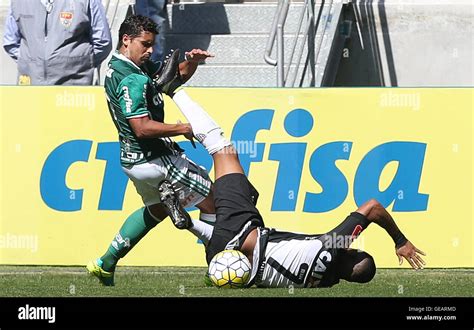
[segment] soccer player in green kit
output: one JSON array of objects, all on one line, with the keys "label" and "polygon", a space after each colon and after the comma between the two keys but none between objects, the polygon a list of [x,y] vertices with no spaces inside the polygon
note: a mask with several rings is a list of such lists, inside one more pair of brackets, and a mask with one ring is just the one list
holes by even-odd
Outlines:
[{"label": "soccer player in green kit", "polygon": [[[215,212],[211,190],[211,181],[206,171],[187,158],[180,147],[170,138],[182,135],[193,142],[192,128],[188,123],[164,124],[164,104],[161,92],[165,92],[176,73],[179,69],[180,84],[188,80],[194,73],[199,63],[212,55],[205,51],[196,48],[186,54],[186,61],[179,64],[176,51],[160,70],[159,65],[149,60],[157,31],[156,24],[147,17],[138,15],[126,18],[119,29],[119,47],[110,61],[105,80],[105,87],[109,111],[118,132],[120,144],[120,157],[122,169],[134,184],[137,191],[141,196],[145,206],[130,215],[120,229],[103,256],[90,262],[87,266],[89,273],[97,277],[103,285],[114,286],[114,272],[118,260],[123,257],[155,226],[169,215],[177,228],[189,230],[201,239],[199,233],[206,232],[206,228],[201,220],[210,223],[215,222]],[[172,183],[181,207],[197,206],[200,210],[200,220],[180,219],[168,212],[169,208],[164,208],[160,194],[160,183],[165,180]]]}]

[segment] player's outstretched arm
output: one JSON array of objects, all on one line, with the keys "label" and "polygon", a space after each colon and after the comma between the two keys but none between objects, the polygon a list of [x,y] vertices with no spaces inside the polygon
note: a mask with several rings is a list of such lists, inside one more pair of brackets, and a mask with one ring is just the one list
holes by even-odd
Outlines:
[{"label": "player's outstretched arm", "polygon": [[195,72],[197,68],[199,63],[205,60],[210,57],[214,57],[214,55],[206,51],[199,49],[193,49],[185,53],[185,61],[180,63],[179,68],[180,73],[183,83],[189,80]]},{"label": "player's outstretched arm", "polygon": [[417,248],[408,240],[405,244],[397,248],[396,249],[396,254],[398,257],[400,266],[403,262],[403,258],[405,258],[412,268],[417,269],[422,269],[426,263],[424,261],[420,256],[420,254],[424,256],[427,254]]},{"label": "player's outstretched arm", "polygon": [[424,260],[419,255],[426,255],[425,253],[415,247],[403,234],[396,224],[392,217],[384,207],[376,200],[370,200],[362,205],[356,212],[363,214],[370,222],[373,222],[384,228],[391,237],[395,243],[396,255],[398,256],[400,265],[402,264],[404,257],[413,269],[422,269],[425,264]]}]

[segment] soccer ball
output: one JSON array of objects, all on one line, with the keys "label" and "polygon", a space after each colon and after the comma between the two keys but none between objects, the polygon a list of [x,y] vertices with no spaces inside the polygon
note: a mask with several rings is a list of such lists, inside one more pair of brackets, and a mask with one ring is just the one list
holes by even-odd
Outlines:
[{"label": "soccer ball", "polygon": [[208,270],[208,275],[213,285],[222,288],[244,288],[250,278],[251,268],[250,262],[244,254],[237,250],[224,250],[214,256],[210,262]]}]

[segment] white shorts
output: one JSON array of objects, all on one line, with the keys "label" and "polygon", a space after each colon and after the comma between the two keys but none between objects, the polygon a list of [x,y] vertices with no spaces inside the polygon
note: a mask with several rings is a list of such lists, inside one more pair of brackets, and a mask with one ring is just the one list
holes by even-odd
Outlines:
[{"label": "white shorts", "polygon": [[147,207],[156,204],[161,203],[158,185],[165,179],[170,181],[174,186],[181,204],[184,208],[196,205],[203,201],[209,194],[212,181],[210,179],[207,171],[190,160],[183,154],[179,155],[168,155],[160,157],[143,164],[135,165],[129,169],[122,167],[123,171],[133,182],[138,193]]}]

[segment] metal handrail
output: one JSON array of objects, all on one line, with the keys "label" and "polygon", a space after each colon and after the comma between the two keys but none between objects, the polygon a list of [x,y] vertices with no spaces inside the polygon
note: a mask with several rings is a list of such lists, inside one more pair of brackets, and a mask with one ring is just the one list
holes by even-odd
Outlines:
[{"label": "metal handrail", "polygon": [[[294,40],[290,58],[289,63],[292,63],[295,52],[299,34],[300,33],[305,14],[308,14],[306,30],[303,36],[303,40],[301,44],[300,43],[299,55],[297,58],[296,66],[291,79],[289,86],[294,87],[295,82],[299,69],[303,55],[306,42],[311,31],[310,31],[312,26],[312,22],[314,22],[314,0],[305,0],[304,5],[304,9],[301,14],[295,36],[295,40]],[[290,66],[287,72],[286,81],[288,81],[290,70]]]},{"label": "metal handrail", "polygon": [[[330,0],[328,6],[328,13],[325,17],[323,28],[323,30],[325,30],[330,19],[333,6],[333,1],[335,0]],[[320,38],[318,43],[315,48],[315,58],[316,60],[319,59],[319,55],[321,48],[322,43],[324,38],[324,33],[323,33]],[[324,8],[323,6],[321,9],[321,13]]]},{"label": "metal handrail", "polygon": [[277,34],[277,30],[282,29],[283,25],[286,20],[287,15],[290,4],[290,0],[284,0],[278,2],[276,13],[272,25],[269,40],[268,38],[264,56],[264,60],[269,64],[274,66],[278,63],[277,59],[271,58],[271,54],[274,44],[275,38]]},{"label": "metal handrail", "polygon": [[[318,15],[317,21],[315,23],[315,0],[305,0],[303,6],[298,22],[294,40],[291,49],[290,58],[285,75],[284,50],[284,28],[291,1],[287,0],[280,0],[278,4],[266,46],[264,56],[265,62],[269,64],[277,67],[277,87],[294,87],[303,55],[306,44],[308,41],[308,51],[306,61],[311,63],[311,82],[314,83],[315,79],[315,64],[318,58],[324,36],[322,32],[320,39],[316,45],[314,43],[321,15],[324,9],[328,8],[328,13],[323,24],[323,32],[326,28],[333,5],[333,0],[329,0],[329,5],[325,6],[325,1],[323,0]],[[276,58],[271,57],[276,38],[277,42],[277,54]],[[292,64],[295,57],[296,59],[296,66],[291,75],[290,73]],[[307,23],[303,33],[301,34],[303,23],[306,17],[306,23]],[[298,42],[302,37],[302,41],[297,53],[297,46]]]}]

